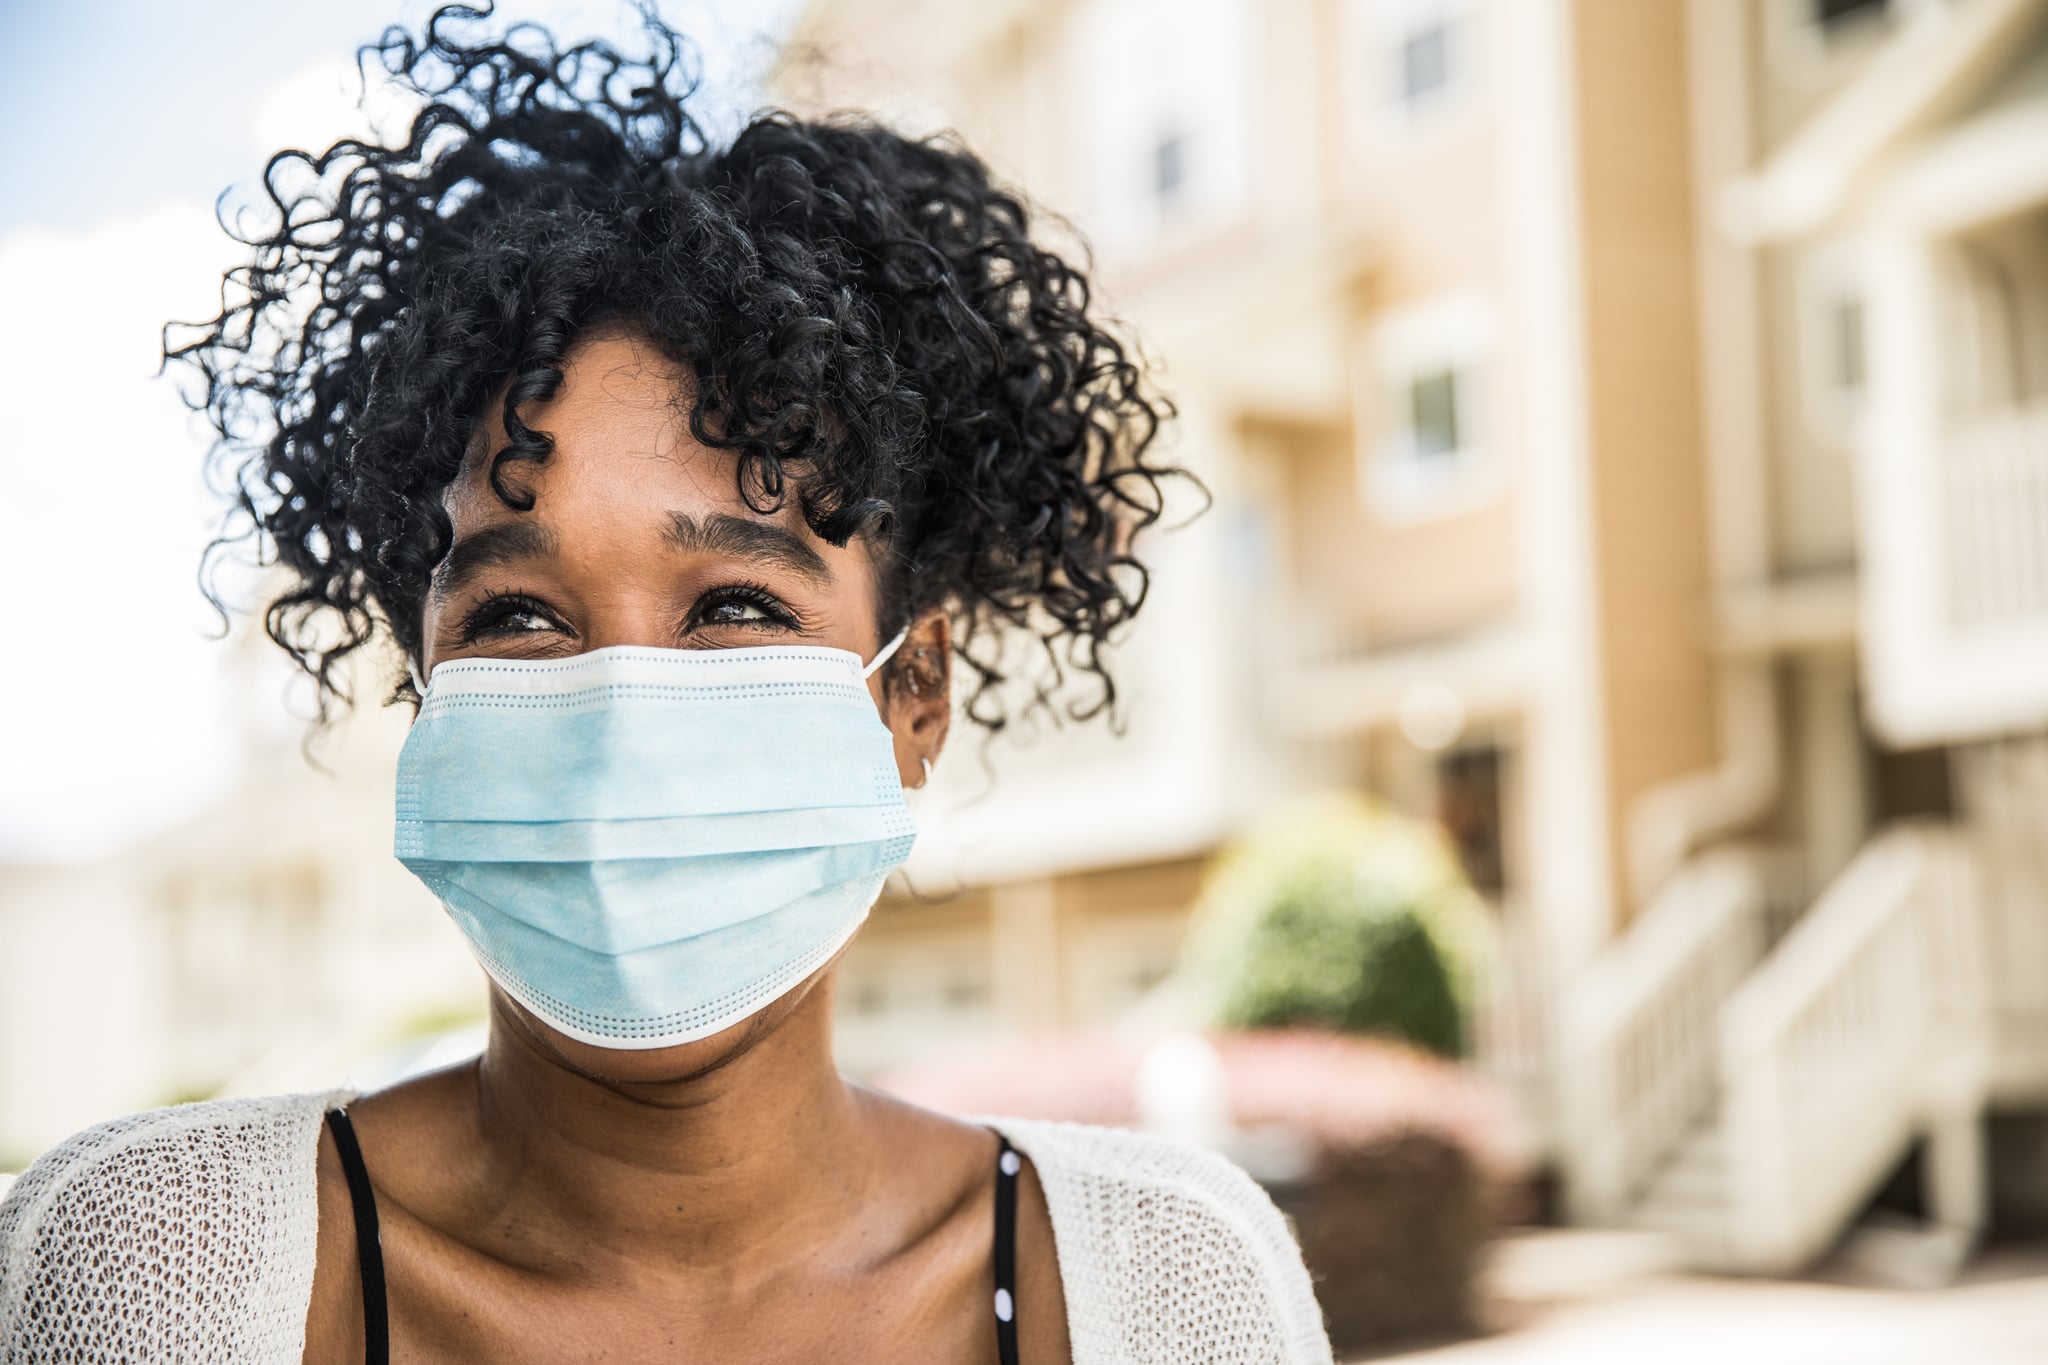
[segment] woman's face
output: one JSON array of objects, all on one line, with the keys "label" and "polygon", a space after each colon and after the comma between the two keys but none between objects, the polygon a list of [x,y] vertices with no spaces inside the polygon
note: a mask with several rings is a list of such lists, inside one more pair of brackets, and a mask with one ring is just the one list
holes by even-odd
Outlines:
[{"label": "woman's face", "polygon": [[[505,443],[494,406],[444,502],[454,525],[451,550],[436,571],[423,608],[423,672],[456,657],[555,659],[617,644],[701,650],[770,645],[826,645],[872,658],[881,645],[876,568],[864,540],[836,548],[810,531],[791,498],[772,515],[753,511],[739,494],[732,453],[704,447],[690,436],[685,374],[651,345],[619,331],[585,338],[569,353],[556,398],[521,412],[528,425],[554,436],[553,454],[541,464],[511,463],[504,477],[534,494],[530,512],[509,509],[488,484],[489,453]],[[943,743],[950,711],[946,683],[947,625],[935,612],[915,622],[899,654],[910,685],[883,691],[880,672],[868,684],[894,739],[900,778],[911,787]],[[717,1065],[770,1031],[808,996],[815,976],[761,1013],[713,1037],[675,1047],[637,1052],[593,1047],[562,1036],[499,993],[533,1038],[577,1069],[620,1081],[670,1079]]]}]

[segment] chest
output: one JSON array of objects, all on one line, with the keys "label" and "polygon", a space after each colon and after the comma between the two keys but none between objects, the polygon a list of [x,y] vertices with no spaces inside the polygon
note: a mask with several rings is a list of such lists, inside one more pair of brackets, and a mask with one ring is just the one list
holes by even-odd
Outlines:
[{"label": "chest", "polygon": [[[389,1210],[380,1229],[377,1274],[389,1360],[409,1362],[660,1362],[747,1365],[751,1362],[924,1360],[1008,1365],[998,1346],[1004,1333],[1016,1340],[1018,1365],[1062,1365],[1070,1359],[1060,1270],[1042,1195],[1034,1187],[1024,1202],[1007,1294],[998,1300],[998,1268],[987,1219],[953,1219],[911,1247],[883,1257],[863,1257],[859,1237],[763,1272],[714,1265],[653,1270],[602,1255],[602,1249],[566,1248],[557,1264],[514,1266]],[[323,1222],[305,1359],[323,1365],[373,1365],[361,1253],[345,1210]],[[998,1302],[1011,1318],[1008,1330],[998,1327]]]},{"label": "chest", "polygon": [[891,1265],[859,1274],[804,1266],[749,1284],[715,1273],[609,1283],[543,1282],[519,1273],[395,1265],[389,1281],[391,1359],[399,1362],[592,1362],[596,1361],[731,1362],[929,1360],[971,1362],[999,1361],[990,1267],[928,1256],[920,1266]]}]

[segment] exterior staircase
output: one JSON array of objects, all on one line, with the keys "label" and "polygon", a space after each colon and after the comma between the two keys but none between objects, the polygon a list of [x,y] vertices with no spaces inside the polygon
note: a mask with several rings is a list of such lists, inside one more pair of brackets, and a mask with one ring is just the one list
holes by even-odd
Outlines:
[{"label": "exterior staircase", "polygon": [[1567,1190],[1578,1222],[1669,1233],[1698,1269],[1780,1274],[1810,1263],[1831,1246],[1918,1139],[1926,1139],[1935,1221],[1974,1234],[1982,1218],[1978,1122],[1986,1097],[1992,1044],[1975,855],[1967,833],[1949,825],[1909,822],[1882,830],[1809,908],[1772,941],[1783,918],[1772,913],[1773,851],[1739,847],[1712,850],[1688,863],[1631,927],[1566,994],[1560,1021]]},{"label": "exterior staircase", "polygon": [[1724,1214],[1731,1204],[1725,1140],[1718,1124],[1705,1123],[1682,1140],[1676,1152],[1647,1183],[1628,1218],[1633,1228],[1670,1235],[1688,1254],[1690,1260],[1707,1265],[1727,1265],[1735,1259]]}]

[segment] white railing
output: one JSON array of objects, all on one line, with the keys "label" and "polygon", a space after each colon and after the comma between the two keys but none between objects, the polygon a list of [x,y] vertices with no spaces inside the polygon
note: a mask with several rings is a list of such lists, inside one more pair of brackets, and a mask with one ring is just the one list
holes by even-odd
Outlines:
[{"label": "white railing", "polygon": [[1763,883],[1765,902],[1766,952],[1785,939],[1813,902],[1813,879],[1810,873],[1810,860],[1807,850],[1794,845],[1776,845],[1754,849]]},{"label": "white railing", "polygon": [[1497,932],[1482,970],[1470,1021],[1473,1061],[1478,1070],[1512,1097],[1520,1130],[1515,1136],[1528,1146],[1525,1154],[1536,1160],[1556,1150],[1556,1134],[1548,1086],[1551,1075],[1547,1012],[1552,999],[1543,941],[1524,905],[1508,898],[1492,908]]},{"label": "white railing", "polygon": [[2033,735],[1962,747],[1956,754],[1956,770],[1977,856],[1977,895],[1985,941],[1988,1004],[1994,1018],[1994,1084],[2001,1099],[2033,1106],[2048,1098],[2048,735]]},{"label": "white railing", "polygon": [[2039,403],[1973,421],[1948,437],[1938,453],[1944,481],[1949,619],[1960,628],[1991,626],[2048,615],[2048,403]]},{"label": "white railing", "polygon": [[1684,865],[1629,929],[1566,988],[1560,1007],[1561,1080],[1568,1087],[1559,1117],[1572,1211],[1579,1221],[1612,1224],[1679,1143],[1712,1111],[1717,1098],[1716,1019],[1724,1002],[1761,959],[1765,945],[1767,894],[1759,859],[1749,849],[1723,848],[1700,855]]},{"label": "white railing", "polygon": [[1900,825],[1883,832],[1862,850],[1758,971],[1729,999],[1720,1024],[1721,1082],[1735,1260],[1745,1271],[1782,1273],[1818,1256],[1902,1155],[1933,1109],[1970,1090],[1983,1057],[1982,972],[1970,856],[1961,836],[1937,825]]}]

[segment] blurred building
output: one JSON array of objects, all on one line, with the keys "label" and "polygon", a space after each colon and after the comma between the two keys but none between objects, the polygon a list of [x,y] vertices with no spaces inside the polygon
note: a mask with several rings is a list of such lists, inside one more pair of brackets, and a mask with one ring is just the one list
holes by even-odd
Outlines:
[{"label": "blurred building", "polygon": [[248,750],[244,778],[229,798],[158,838],[85,866],[0,867],[0,1171],[16,1169],[68,1132],[123,1113],[234,1089],[249,1092],[319,1088],[366,1075],[364,1065],[409,1039],[482,1014],[483,982],[460,936],[431,896],[393,857],[395,759],[406,728],[406,712],[384,709],[372,668],[352,669],[363,704],[307,754],[304,720],[284,706],[286,665],[259,629],[244,629],[225,661],[242,688]]},{"label": "blurred building", "polygon": [[1822,1251],[1917,1150],[1935,1225],[1959,1248],[1984,1224],[1984,1116],[2048,1099],[2048,156],[2048,6],[2031,0],[1023,0],[962,6],[907,0],[813,0],[785,54],[779,92],[802,110],[869,109],[916,130],[952,129],[1094,244],[1102,293],[1145,339],[1184,415],[1181,454],[1219,494],[1209,519],[1158,541],[1160,602],[1129,648],[1134,743],[1055,734],[1032,760],[1056,781],[1009,780],[959,818],[934,809],[913,872],[966,890],[934,904],[887,902],[847,965],[862,1056],[900,1055],[994,1027],[1087,1025],[1166,960],[1193,856],[1277,796],[1331,782],[1374,789],[1442,820],[1499,910],[1508,960],[1481,1024],[1483,1064],[1520,1088],[1580,1218],[1671,1229],[1704,1265],[1785,1268]]}]

